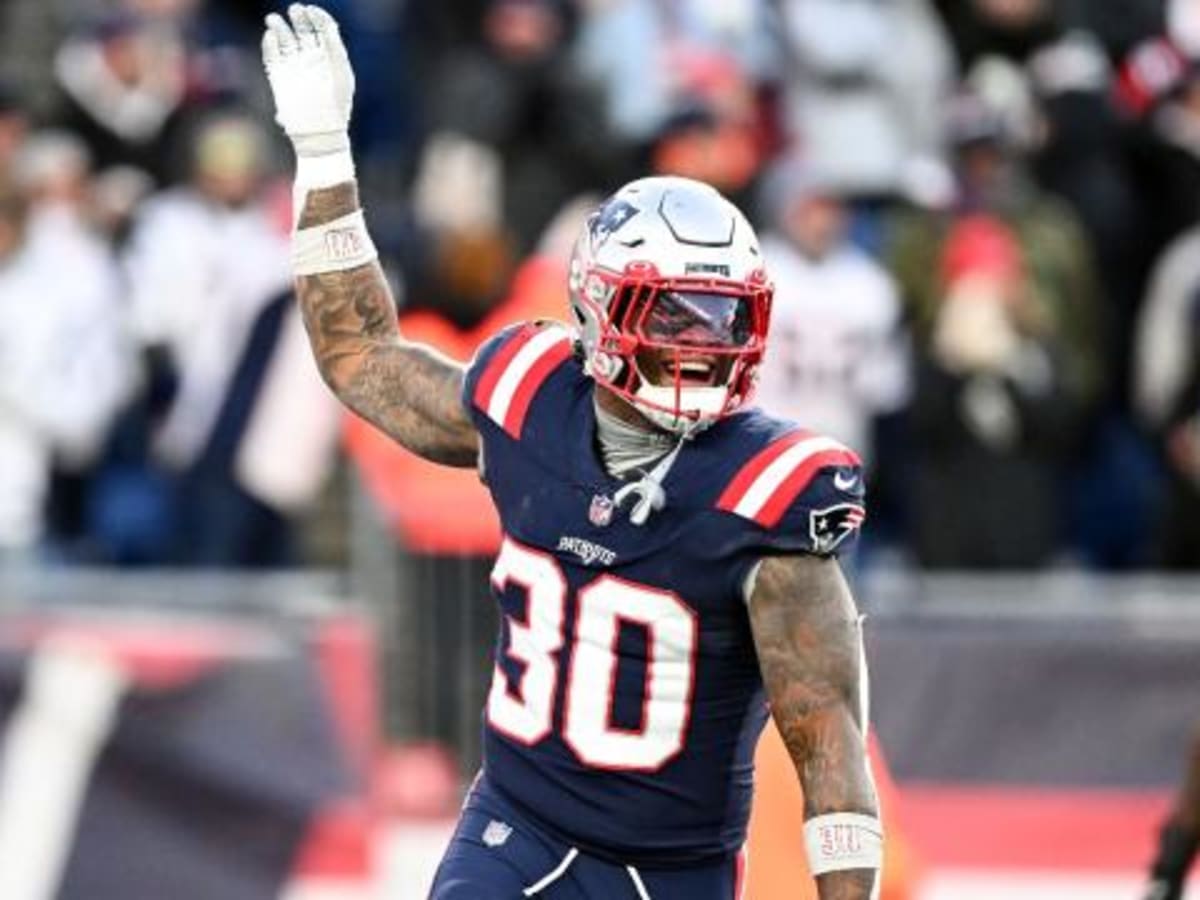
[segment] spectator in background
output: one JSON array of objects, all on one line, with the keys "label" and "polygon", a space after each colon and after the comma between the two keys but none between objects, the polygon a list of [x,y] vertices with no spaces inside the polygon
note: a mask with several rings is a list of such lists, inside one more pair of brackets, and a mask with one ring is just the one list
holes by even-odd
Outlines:
[{"label": "spectator in background", "polygon": [[[204,123],[197,131],[192,181],[149,200],[138,219],[127,254],[133,322],[141,343],[158,349],[177,386],[153,437],[154,459],[177,479],[178,562],[217,565],[280,565],[292,558],[289,513],[314,493],[326,474],[337,418],[308,355],[295,353],[302,344],[293,308],[287,218],[268,206],[264,186],[264,133],[256,121],[226,114]],[[274,432],[261,424],[279,415]]]},{"label": "spectator in background", "polygon": [[0,7],[0,80],[18,97],[29,112],[41,122],[51,114],[59,99],[54,76],[54,58],[66,35],[80,20],[99,14],[101,0],[6,0]]},{"label": "spectator in background", "polygon": [[1076,214],[1092,246],[1094,263],[1106,291],[1105,358],[1108,362],[1111,407],[1126,409],[1131,326],[1141,299],[1143,282],[1154,250],[1147,250],[1149,229],[1143,220],[1143,198],[1130,174],[1125,151],[1124,124],[1113,101],[1114,72],[1098,40],[1085,32],[1069,32],[1033,53],[1020,75],[1027,77],[1034,118],[1030,129],[1035,135],[1030,152],[1037,180],[1047,191],[1065,200]]},{"label": "spectator in background", "polygon": [[142,170],[127,166],[115,166],[96,174],[93,180],[89,207],[92,224],[103,237],[118,251],[122,249],[129,235],[136,214],[141,205],[154,192],[154,185],[150,176]]},{"label": "spectator in background", "polygon": [[780,7],[793,69],[784,97],[786,128],[814,165],[836,176],[844,191],[854,197],[883,198],[901,195],[913,165],[940,157],[942,132],[941,105],[952,89],[953,59],[944,29],[926,0],[784,0]]},{"label": "spectator in background", "polygon": [[[86,250],[93,256],[105,256],[106,252],[101,241],[89,228],[87,207],[91,185],[91,158],[86,146],[75,134],[64,131],[42,131],[34,134],[22,147],[14,167],[15,183],[30,202],[29,236],[32,241],[50,251],[57,249]],[[97,269],[92,266],[70,276],[85,281],[111,281],[111,276],[97,279]]]},{"label": "spectator in background", "polygon": [[[182,69],[184,93],[181,112],[190,115],[191,111],[226,104],[265,102],[258,64],[258,29],[268,9],[254,10],[258,3],[215,0],[118,0],[120,9],[133,18],[144,33],[178,46]],[[180,114],[168,122],[169,131],[175,131]],[[181,168],[169,174],[177,178],[185,177],[187,173]],[[264,7],[277,8],[278,4],[263,3]]]},{"label": "spectator in background", "polygon": [[[1200,60],[1184,59],[1175,48],[1165,42],[1156,40],[1140,45],[1127,66],[1124,86],[1127,99],[1141,104],[1134,134],[1133,161],[1144,204],[1143,226],[1152,250],[1156,252],[1200,219]],[[1153,81],[1147,77],[1152,71],[1162,76],[1161,80]]]},{"label": "spectator in background", "polygon": [[1060,20],[1053,0],[936,0],[946,20],[962,69],[969,70],[981,57],[994,55],[1021,62],[1061,34]]},{"label": "spectator in background", "polygon": [[42,511],[48,477],[48,444],[40,428],[38,403],[32,388],[43,374],[44,362],[39,355],[45,348],[35,347],[26,338],[27,327],[24,320],[41,290],[26,242],[26,207],[24,199],[13,193],[0,194],[0,322],[0,395],[0,562],[28,561],[44,530]]},{"label": "spectator in background", "polygon": [[1194,227],[1173,243],[1155,267],[1137,329],[1134,374],[1134,404],[1142,426],[1158,441],[1168,473],[1166,502],[1161,526],[1159,562],[1174,568],[1200,568],[1200,226]]},{"label": "spectator in background", "polygon": [[[1020,160],[1016,189],[1008,192],[1008,222],[1039,223],[1053,239],[1023,227],[1025,251],[1041,254],[1037,270],[1058,327],[1072,330],[1075,385],[1087,395],[1090,414],[1064,485],[1063,505],[1070,510],[1069,544],[1087,561],[1109,567],[1142,565],[1151,524],[1155,474],[1152,455],[1125,417],[1131,333],[1146,263],[1146,230],[1139,221],[1140,198],[1128,175],[1110,95],[1112,71],[1097,42],[1085,33],[1049,33],[1027,56],[1013,60],[991,55],[978,57],[967,77],[972,102],[956,105],[952,117],[954,132],[987,131],[986,118],[993,116],[1010,158]],[[1095,267],[1104,296],[1069,275],[1072,255]],[[966,154],[978,182],[981,156],[987,181],[987,152],[975,147]],[[1001,193],[1006,177],[999,168]]]},{"label": "spectator in background", "polygon": [[[1065,30],[1049,19],[1041,29],[1031,29],[1029,46],[1020,51],[1008,44],[1009,56],[998,56],[994,48],[975,58],[966,81],[984,109],[994,111],[1011,156],[1029,161],[1024,181],[1037,184],[1043,210],[1034,217],[1058,233],[1056,240],[1036,239],[1045,262],[1057,255],[1059,263],[1041,266],[1042,277],[1056,292],[1047,296],[1057,304],[1071,291],[1081,298],[1087,289],[1061,280],[1067,255],[1085,256],[1094,267],[1104,294],[1091,297],[1082,309],[1065,307],[1057,314],[1078,342],[1076,364],[1091,356],[1091,375],[1085,362],[1075,371],[1095,413],[1088,417],[1079,450],[1065,472],[1063,506],[1070,510],[1067,540],[1074,551],[1090,563],[1115,568],[1145,564],[1146,536],[1152,533],[1155,469],[1152,453],[1125,417],[1132,327],[1150,257],[1147,247],[1150,229],[1141,221],[1142,197],[1130,175],[1125,154],[1123,127],[1112,101],[1113,71],[1099,41],[1091,33]],[[1064,222],[1046,198],[1064,201],[1057,209],[1076,221]],[[1032,235],[1025,234],[1026,250],[1034,249]]]},{"label": "spectator in background", "polygon": [[729,56],[693,57],[685,93],[680,94],[675,109],[654,137],[648,148],[650,172],[693,178],[711,184],[744,209],[753,206],[753,187],[770,150],[764,134],[754,85],[746,73]]},{"label": "spectator in background", "polygon": [[912,210],[897,216],[889,238],[889,267],[899,281],[918,341],[927,345],[941,311],[944,285],[939,275],[948,237],[962,220],[983,215],[1005,224],[1017,242],[1026,278],[1033,280],[1024,314],[1037,320],[1042,333],[1052,336],[1060,356],[1063,389],[1080,404],[1091,404],[1099,394],[1105,376],[1100,341],[1103,307],[1088,241],[1075,216],[1066,205],[1042,192],[1031,178],[1026,160],[1009,126],[992,106],[970,93],[959,96],[951,107],[948,124],[956,182],[954,198],[946,210]]},{"label": "spectator in background", "polygon": [[5,194],[0,205],[0,393],[0,549],[29,556],[46,535],[45,505],[54,461],[76,472],[88,465],[100,449],[130,385],[131,373],[120,328],[118,283],[113,263],[74,219],[75,210],[58,205],[73,197],[86,170],[80,149],[61,137],[35,137],[21,153],[16,167],[27,194]]},{"label": "spectator in background", "polygon": [[1070,387],[1063,334],[1048,327],[1037,294],[1039,286],[1016,232],[999,218],[973,214],[954,223],[941,245],[936,270],[937,289],[927,341],[920,351],[912,418],[916,453],[913,492],[916,557],[930,568],[1017,568],[1042,566],[1052,559],[1059,546],[1061,512],[1057,484],[1063,452],[1075,438],[1079,401]]},{"label": "spectator in background", "polygon": [[1165,20],[1166,32],[1174,46],[1178,47],[1184,56],[1195,59],[1200,58],[1200,7],[1192,0],[1166,0]]},{"label": "spectator in background", "polygon": [[908,347],[901,324],[901,308],[894,283],[886,271],[847,239],[847,211],[838,185],[811,164],[794,159],[782,162],[763,184],[770,225],[762,240],[763,254],[778,288],[772,312],[771,344],[759,377],[758,400],[766,409],[792,419],[813,430],[830,435],[859,452],[868,461],[874,459],[871,431],[876,416],[905,406],[909,392]]},{"label": "spectator in background", "polygon": [[96,26],[62,43],[55,60],[55,75],[62,97],[59,124],[83,137],[100,169],[119,164],[133,165],[153,174],[160,182],[172,174],[169,155],[173,128],[178,124],[185,97],[185,55],[181,37],[173,26],[163,21],[154,25],[125,12],[104,17]]},{"label": "spectator in background", "polygon": [[573,5],[562,0],[492,0],[486,6],[476,42],[452,49],[434,68],[432,83],[437,85],[438,101],[429,111],[432,132],[421,161],[416,186],[417,213],[421,223],[440,236],[500,234],[516,259],[528,252],[559,207],[571,196],[611,176],[616,155],[597,96],[575,76],[568,55],[575,19]]},{"label": "spectator in background", "polygon": [[[1024,140],[1040,187],[1064,199],[1072,207],[1093,246],[1095,260],[1106,294],[1105,358],[1111,359],[1109,405],[1124,412],[1129,353],[1128,337],[1148,267],[1170,233],[1177,233],[1179,225],[1161,212],[1188,201],[1178,195],[1146,203],[1146,187],[1161,179],[1154,162],[1136,160],[1131,170],[1125,122],[1112,100],[1116,94],[1132,93],[1157,95],[1162,86],[1147,87],[1175,66],[1154,52],[1127,55],[1136,44],[1164,30],[1163,0],[1123,0],[1119,3],[1098,3],[1079,0],[938,0],[953,38],[963,72],[979,91],[978,82],[1007,67],[1011,93],[1026,92],[1029,106]],[[1141,109],[1152,101],[1145,95],[1136,102]],[[1125,60],[1118,73],[1113,67]]]},{"label": "spectator in background", "polygon": [[1183,397],[1190,374],[1195,350],[1193,325],[1200,302],[1200,224],[1170,244],[1156,263],[1150,278],[1136,331],[1133,391],[1134,408],[1143,427],[1155,434],[1163,429]]},{"label": "spectator in background", "polygon": [[936,4],[946,19],[963,67],[968,68],[981,56],[996,54],[1019,61],[1070,31],[1085,31],[1099,39],[1111,59],[1119,59],[1136,43],[1151,35],[1162,33],[1164,26],[1164,0],[1122,0],[1116,3],[1099,3],[1092,0],[936,0]]},{"label": "spectator in background", "polygon": [[[91,226],[89,205],[91,198],[90,161],[85,145],[73,134],[49,131],[32,134],[16,160],[15,180],[29,204],[25,234],[29,250],[39,261],[43,288],[38,301],[46,315],[57,315],[54,327],[62,352],[70,354],[71,367],[60,372],[63,393],[73,397],[69,403],[59,399],[57,414],[63,418],[53,445],[53,470],[47,515],[48,527],[56,551],[69,557],[85,550],[87,498],[98,463],[118,410],[133,390],[135,374],[122,300],[123,286],[112,249]],[[55,314],[47,307],[55,302],[61,307]]]},{"label": "spectator in background", "polygon": [[583,75],[602,90],[603,108],[615,134],[628,146],[643,146],[655,139],[678,110],[682,99],[695,93],[695,73],[717,59],[745,74],[746,80],[757,88],[778,82],[782,76],[780,47],[774,34],[777,26],[768,0],[714,3],[703,0],[688,0],[667,4],[651,0],[588,0],[581,4],[583,18],[575,57]]},{"label": "spectator in background", "polygon": [[[1140,447],[1130,447],[1123,432],[1100,431],[1096,415],[1109,374],[1102,325],[1107,320],[1087,237],[1068,206],[1043,192],[1032,179],[1016,119],[1001,115],[996,106],[974,93],[964,93],[950,106],[948,121],[956,183],[954,201],[946,208],[899,214],[891,234],[890,266],[901,284],[922,358],[934,363],[923,367],[917,402],[919,408],[940,380],[929,377],[945,369],[931,352],[936,330],[943,327],[945,283],[941,276],[950,236],[964,223],[981,217],[998,225],[1017,242],[1022,302],[1007,309],[1020,310],[1022,333],[1045,346],[1053,364],[1053,396],[1062,417],[1052,448],[1039,442],[1048,434],[1031,418],[1032,444],[1019,442],[999,453],[996,459],[1018,473],[1028,464],[1031,481],[1049,493],[1039,501],[1031,497],[1031,514],[1040,511],[1042,530],[1031,528],[1021,533],[1032,541],[1004,559],[1005,566],[1046,559],[1060,537],[1058,525],[1070,522],[1071,530],[1062,532],[1088,559],[1114,566],[1135,564],[1147,530]],[[928,429],[932,422],[947,423],[951,408],[935,408],[924,418],[926,442],[916,441],[914,453],[921,454],[938,432]],[[1005,516],[1017,512],[1000,496],[995,499]],[[1037,404],[1017,407],[1017,412],[1049,411]],[[985,469],[986,453],[970,467]],[[926,550],[937,552],[926,530]],[[1048,475],[1053,472],[1072,477],[1055,480]]]}]

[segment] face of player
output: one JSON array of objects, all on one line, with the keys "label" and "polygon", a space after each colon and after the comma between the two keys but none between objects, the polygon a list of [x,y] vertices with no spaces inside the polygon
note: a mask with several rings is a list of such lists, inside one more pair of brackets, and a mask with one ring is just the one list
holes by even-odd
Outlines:
[{"label": "face of player", "polygon": [[745,346],[752,334],[750,304],[742,298],[727,295],[667,291],[658,295],[640,318],[635,330],[644,343],[636,356],[639,373],[652,385],[686,388],[723,386],[728,382],[734,363],[733,351]]}]

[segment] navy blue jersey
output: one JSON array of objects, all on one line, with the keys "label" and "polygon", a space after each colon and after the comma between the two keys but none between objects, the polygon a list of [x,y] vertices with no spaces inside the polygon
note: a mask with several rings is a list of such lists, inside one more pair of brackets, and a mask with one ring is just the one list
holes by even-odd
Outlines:
[{"label": "navy blue jersey", "polygon": [[608,475],[598,456],[592,380],[584,374],[566,329],[554,324],[524,324],[503,331],[482,348],[467,373],[463,397],[481,434],[481,471],[497,506],[505,536],[491,579],[502,614],[494,677],[485,715],[484,764],[489,783],[567,841],[593,854],[648,867],[688,863],[735,852],[744,841],[752,791],[754,748],[768,713],[746,607],[747,582],[757,563],[766,555],[793,553],[833,554],[852,538],[863,518],[863,483],[858,458],[844,446],[752,409],[722,419],[686,443],[663,482],[667,503],[639,527],[612,498],[624,483]]}]

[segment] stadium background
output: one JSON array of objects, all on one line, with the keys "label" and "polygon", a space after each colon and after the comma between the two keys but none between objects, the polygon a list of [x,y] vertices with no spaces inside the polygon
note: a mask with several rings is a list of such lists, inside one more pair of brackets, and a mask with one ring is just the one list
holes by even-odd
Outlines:
[{"label": "stadium background", "polygon": [[[343,24],[358,77],[354,140],[370,224],[399,297],[404,331],[465,360],[484,336],[510,320],[563,314],[564,259],[587,204],[628,178],[651,171],[704,177],[742,204],[760,226],[780,291],[762,402],[854,444],[871,462],[871,523],[850,568],[871,622],[875,733],[891,767],[896,898],[1133,898],[1200,706],[1200,78],[1200,5],[1192,0],[325,0]],[[273,128],[256,46],[267,3],[187,0],[8,0],[0,10],[0,893],[6,900],[301,897],[420,896],[474,764],[494,618],[484,589],[497,523],[473,477],[425,467],[341,413],[316,378],[289,293],[287,150]],[[750,896],[765,900],[793,887],[799,820],[786,799],[761,805]],[[786,766],[766,747],[765,781],[788,786]]]}]

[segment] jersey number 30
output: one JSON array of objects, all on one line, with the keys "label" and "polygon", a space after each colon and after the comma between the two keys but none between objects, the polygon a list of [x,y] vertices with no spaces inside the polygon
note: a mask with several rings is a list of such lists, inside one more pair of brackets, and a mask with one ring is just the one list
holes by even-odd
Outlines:
[{"label": "jersey number 30", "polygon": [[[562,717],[562,738],[582,762],[590,767],[648,772],[657,770],[682,750],[691,709],[697,629],[696,614],[672,593],[604,575],[579,588]],[[560,670],[558,660],[563,644],[569,588],[561,568],[553,556],[529,549],[505,538],[491,577],[498,592],[517,585],[526,593],[524,622],[506,615],[508,636],[507,655],[523,664],[523,673],[515,683],[496,665],[487,706],[488,721],[493,728],[520,744],[533,745],[550,735]],[[617,677],[617,647],[622,623],[645,629],[647,654],[640,726],[626,729],[612,722],[612,710]]]}]

